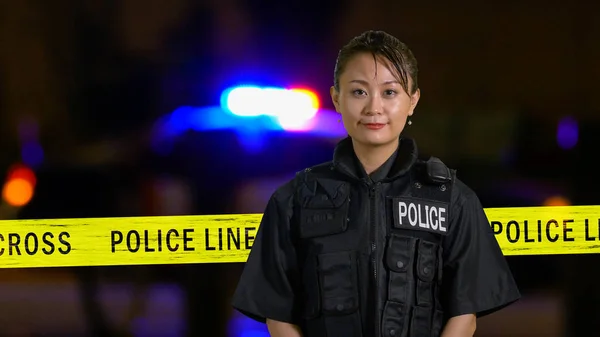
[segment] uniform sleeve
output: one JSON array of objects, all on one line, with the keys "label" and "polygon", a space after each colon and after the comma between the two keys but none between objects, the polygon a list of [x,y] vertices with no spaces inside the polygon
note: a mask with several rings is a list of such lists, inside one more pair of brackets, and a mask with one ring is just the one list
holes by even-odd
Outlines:
[{"label": "uniform sleeve", "polygon": [[290,220],[292,211],[288,201],[279,199],[273,194],[266,207],[255,240],[239,281],[233,297],[233,307],[243,314],[253,319],[264,323],[267,318],[288,323],[296,324],[295,286],[291,280],[297,280],[296,273],[295,251],[290,238]]},{"label": "uniform sleeve", "polygon": [[481,317],[497,311],[514,302],[520,298],[520,293],[504,256],[490,226],[489,221],[477,196],[465,186],[466,191],[460,196],[452,209],[450,228],[450,232],[444,243],[443,291],[444,305],[448,317],[471,313]]}]

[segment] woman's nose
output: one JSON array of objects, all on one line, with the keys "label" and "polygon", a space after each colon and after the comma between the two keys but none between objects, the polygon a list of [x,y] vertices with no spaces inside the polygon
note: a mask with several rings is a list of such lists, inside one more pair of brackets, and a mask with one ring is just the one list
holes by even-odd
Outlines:
[{"label": "woman's nose", "polygon": [[375,95],[371,96],[365,110],[365,114],[370,115],[381,114],[383,111],[383,103],[381,98],[380,95]]}]

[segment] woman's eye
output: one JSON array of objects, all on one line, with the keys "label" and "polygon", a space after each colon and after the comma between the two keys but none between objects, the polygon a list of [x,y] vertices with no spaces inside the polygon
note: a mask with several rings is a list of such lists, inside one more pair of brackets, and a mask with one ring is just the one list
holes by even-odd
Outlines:
[{"label": "woman's eye", "polygon": [[396,94],[396,91],[394,90],[386,90],[384,93],[386,94],[384,95],[391,96]]},{"label": "woman's eye", "polygon": [[357,90],[353,90],[353,94],[358,96],[366,94],[365,93],[365,91],[361,89],[355,89]]}]

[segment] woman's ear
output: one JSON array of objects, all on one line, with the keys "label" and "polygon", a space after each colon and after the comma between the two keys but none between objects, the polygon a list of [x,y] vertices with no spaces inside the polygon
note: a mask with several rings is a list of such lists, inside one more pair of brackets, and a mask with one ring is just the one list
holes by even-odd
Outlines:
[{"label": "woman's ear", "polygon": [[407,115],[412,116],[420,98],[420,89],[417,89],[411,96],[411,101],[409,113],[409,114]]},{"label": "woman's ear", "polygon": [[339,105],[339,93],[335,88],[334,86],[331,86],[330,91],[330,95],[336,111],[339,113],[340,112]]}]

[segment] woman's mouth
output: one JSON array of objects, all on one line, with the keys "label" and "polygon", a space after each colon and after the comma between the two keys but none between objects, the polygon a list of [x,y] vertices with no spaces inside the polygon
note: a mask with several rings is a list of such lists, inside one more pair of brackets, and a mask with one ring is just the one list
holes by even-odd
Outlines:
[{"label": "woman's mouth", "polygon": [[381,123],[364,123],[365,127],[372,130],[377,130],[382,128],[387,124]]}]

